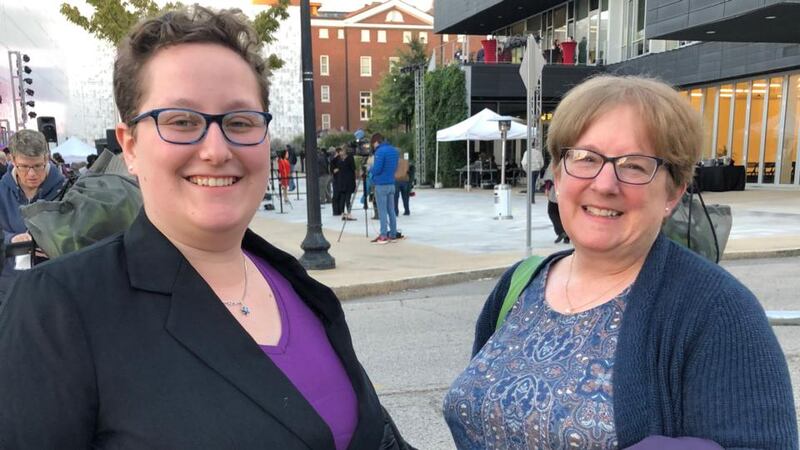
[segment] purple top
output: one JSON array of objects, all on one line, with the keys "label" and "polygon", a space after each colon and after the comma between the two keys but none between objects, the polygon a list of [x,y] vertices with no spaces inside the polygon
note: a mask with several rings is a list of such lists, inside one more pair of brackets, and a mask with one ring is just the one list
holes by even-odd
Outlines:
[{"label": "purple top", "polygon": [[355,431],[358,421],[358,404],[356,395],[343,365],[328,339],[321,322],[299,297],[289,282],[265,261],[251,254],[248,254],[272,288],[280,314],[282,333],[277,346],[260,345],[263,351],[288,378],[327,424],[331,430],[337,450],[346,449]]}]

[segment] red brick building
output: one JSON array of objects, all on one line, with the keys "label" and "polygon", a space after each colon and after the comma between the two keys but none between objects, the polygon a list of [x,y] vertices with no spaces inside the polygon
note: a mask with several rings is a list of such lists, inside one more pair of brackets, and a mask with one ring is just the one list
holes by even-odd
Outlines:
[{"label": "red brick building", "polygon": [[480,45],[479,38],[470,38],[468,45],[464,36],[433,34],[433,16],[399,0],[388,0],[367,5],[360,9],[349,13],[324,12],[324,2],[318,8],[312,8],[311,30],[314,59],[314,84],[316,91],[316,123],[319,130],[344,130],[353,131],[367,126],[372,114],[372,107],[379,82],[397,60],[396,55],[413,38],[427,43],[429,55],[436,48],[437,60],[450,60],[457,49],[471,45],[474,52]]}]

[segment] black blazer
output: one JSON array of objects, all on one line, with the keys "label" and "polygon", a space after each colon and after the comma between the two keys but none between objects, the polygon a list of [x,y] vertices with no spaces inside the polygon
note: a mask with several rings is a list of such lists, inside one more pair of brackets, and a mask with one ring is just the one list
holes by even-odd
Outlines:
[{"label": "black blazer", "polygon": [[[235,320],[206,283],[176,248],[156,229],[142,212],[126,233],[35,268],[21,276],[0,309],[0,449],[334,449],[331,430],[299,392]],[[349,449],[404,448],[401,440],[382,411],[376,392],[356,357],[340,303],[330,289],[310,278],[297,261],[248,230],[242,246],[275,266],[320,319],[349,376],[358,399],[358,424]]]}]

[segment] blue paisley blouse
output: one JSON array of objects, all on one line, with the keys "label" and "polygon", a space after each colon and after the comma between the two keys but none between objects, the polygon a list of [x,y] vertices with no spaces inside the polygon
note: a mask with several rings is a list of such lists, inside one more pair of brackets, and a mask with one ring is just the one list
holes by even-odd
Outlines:
[{"label": "blue paisley blouse", "polygon": [[596,450],[617,449],[612,400],[613,392],[612,376],[618,336],[629,288],[610,301],[590,310],[572,315],[564,315],[551,309],[544,298],[545,282],[550,268],[548,264],[523,292],[502,326],[488,341],[454,382],[444,399],[444,415],[458,449],[591,449]]}]

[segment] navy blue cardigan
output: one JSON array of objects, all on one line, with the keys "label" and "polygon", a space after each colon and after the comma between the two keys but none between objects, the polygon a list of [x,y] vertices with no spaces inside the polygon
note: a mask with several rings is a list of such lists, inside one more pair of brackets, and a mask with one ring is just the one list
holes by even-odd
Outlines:
[{"label": "navy blue cardigan", "polygon": [[[623,318],[614,366],[614,406],[615,422],[620,448],[626,448],[651,435],[698,437],[715,441],[727,449],[757,449],[798,450],[798,435],[791,383],[785,358],[760,304],[753,294],[729,273],[671,241],[662,234],[657,238],[631,291]],[[473,355],[480,350],[493,333],[500,308],[511,279],[512,267],[502,277],[488,298],[477,321]],[[551,255],[544,263],[559,255],[566,255],[569,251]]]}]

